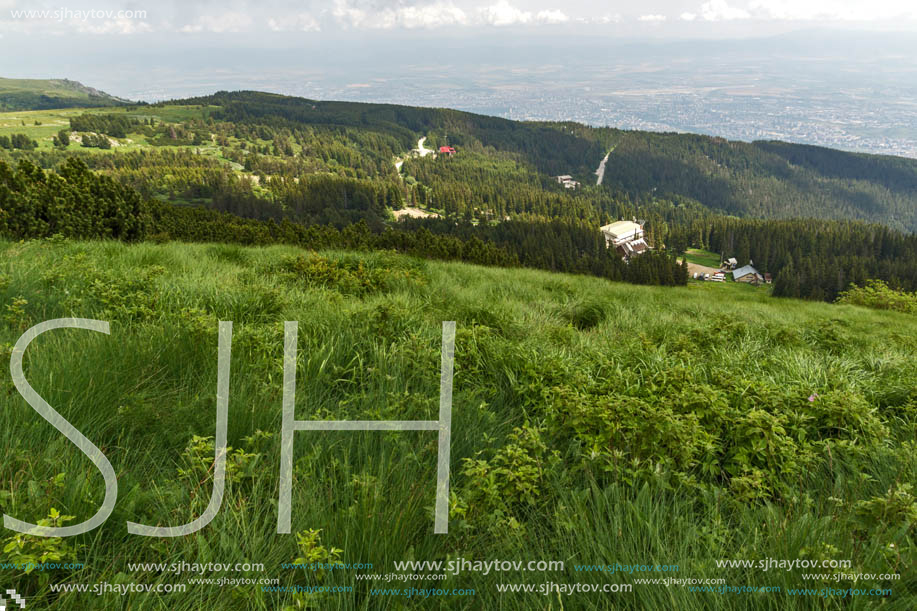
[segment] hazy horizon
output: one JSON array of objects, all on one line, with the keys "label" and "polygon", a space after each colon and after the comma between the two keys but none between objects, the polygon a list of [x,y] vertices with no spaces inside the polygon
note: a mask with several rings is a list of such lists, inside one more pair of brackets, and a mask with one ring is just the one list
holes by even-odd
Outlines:
[{"label": "hazy horizon", "polygon": [[[0,76],[19,78],[70,78],[120,97],[149,102],[209,94],[219,90],[253,89],[320,99],[447,107],[516,119],[564,120],[634,129],[695,132],[746,140],[770,138],[917,157],[917,6],[895,0],[870,3],[766,0],[720,1],[605,2],[598,10],[593,2],[420,1],[234,2],[218,6],[209,2],[173,3],[149,6],[134,2],[106,2],[68,7],[0,0],[0,47],[6,50]],[[53,19],[53,11],[73,11],[68,18]],[[51,11],[23,18],[22,9]],[[85,10],[114,11],[85,16]]]}]

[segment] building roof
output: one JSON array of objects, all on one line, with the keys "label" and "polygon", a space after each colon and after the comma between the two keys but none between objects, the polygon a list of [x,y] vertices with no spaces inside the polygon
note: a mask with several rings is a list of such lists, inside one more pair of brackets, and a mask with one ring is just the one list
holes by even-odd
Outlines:
[{"label": "building roof", "polygon": [[640,225],[631,221],[618,221],[602,227],[601,226],[601,231],[610,235],[617,237],[633,233],[642,229]]},{"label": "building roof", "polygon": [[454,153],[455,151],[454,147],[448,146],[440,146],[439,148],[439,152],[444,153]]},{"label": "building roof", "polygon": [[628,241],[624,242],[616,247],[617,249],[623,256],[628,257],[641,254],[649,250],[648,244],[641,238],[636,240]]},{"label": "building roof", "polygon": [[735,265],[737,264],[737,260],[733,257],[734,258],[728,258],[726,261],[727,264]]},{"label": "building roof", "polygon": [[737,269],[733,273],[733,278],[738,279],[747,275],[753,274],[759,277],[763,278],[759,272],[751,265],[747,265]]}]

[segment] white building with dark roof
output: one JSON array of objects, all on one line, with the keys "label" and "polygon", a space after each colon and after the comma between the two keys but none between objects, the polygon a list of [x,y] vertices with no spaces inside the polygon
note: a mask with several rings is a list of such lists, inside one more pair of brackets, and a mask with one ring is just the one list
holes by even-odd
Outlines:
[{"label": "white building with dark roof", "polygon": [[644,230],[642,225],[632,221],[626,221],[622,220],[604,226],[600,228],[605,238],[607,248],[614,248],[620,253],[622,257],[627,258],[641,254],[649,249],[649,247],[645,240]]}]

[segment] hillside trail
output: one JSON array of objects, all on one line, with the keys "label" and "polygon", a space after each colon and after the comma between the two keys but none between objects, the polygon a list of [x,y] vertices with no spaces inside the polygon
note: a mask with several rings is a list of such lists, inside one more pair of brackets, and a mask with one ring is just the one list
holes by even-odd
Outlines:
[{"label": "hillside trail", "polygon": [[601,161],[595,173],[597,177],[596,186],[601,185],[603,180],[605,171],[605,167],[611,153],[614,149],[612,148],[605,156]]},{"label": "hillside trail", "polygon": [[[417,147],[410,152],[415,152],[421,157],[423,157],[434,152],[432,149],[425,148],[424,144],[426,140],[426,137],[423,137],[418,140]],[[396,158],[394,165],[399,174],[400,174],[404,162],[404,158]]]},{"label": "hillside trail", "polygon": [[433,153],[433,150],[425,148],[424,144],[426,140],[426,137],[423,137],[418,140],[417,149],[416,149],[421,157],[428,155]]}]

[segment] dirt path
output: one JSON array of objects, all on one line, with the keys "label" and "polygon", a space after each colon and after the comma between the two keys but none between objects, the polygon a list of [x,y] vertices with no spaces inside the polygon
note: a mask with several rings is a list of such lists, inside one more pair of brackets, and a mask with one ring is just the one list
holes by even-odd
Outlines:
[{"label": "dirt path", "polygon": [[[438,214],[426,211],[420,208],[414,207],[406,207],[400,210],[393,210],[396,221],[406,217],[411,218],[439,218]],[[424,145],[427,137],[423,137],[418,140],[417,147],[411,152],[423,157],[434,152],[432,149],[427,149]],[[394,164],[400,176],[404,160],[401,158],[396,158]]]},{"label": "dirt path", "polygon": [[696,274],[710,274],[711,276],[715,273],[722,271],[718,268],[711,267],[695,264],[689,261],[688,264],[688,270],[691,275]]},{"label": "dirt path", "polygon": [[419,156],[423,157],[434,152],[432,149],[426,149],[424,145],[425,141],[426,141],[426,137],[421,137],[418,141],[417,149],[416,150],[419,154]]},{"label": "dirt path", "polygon": [[417,218],[439,218],[438,214],[425,211],[419,208],[413,207],[407,207],[403,209],[393,211],[394,216],[399,220],[404,217]]},{"label": "dirt path", "polygon": [[[424,144],[427,137],[423,137],[418,140],[417,147],[410,152],[414,153],[422,157],[434,153],[433,149],[427,149]],[[395,158],[394,165],[398,173],[400,174],[404,162],[404,158]]]}]

